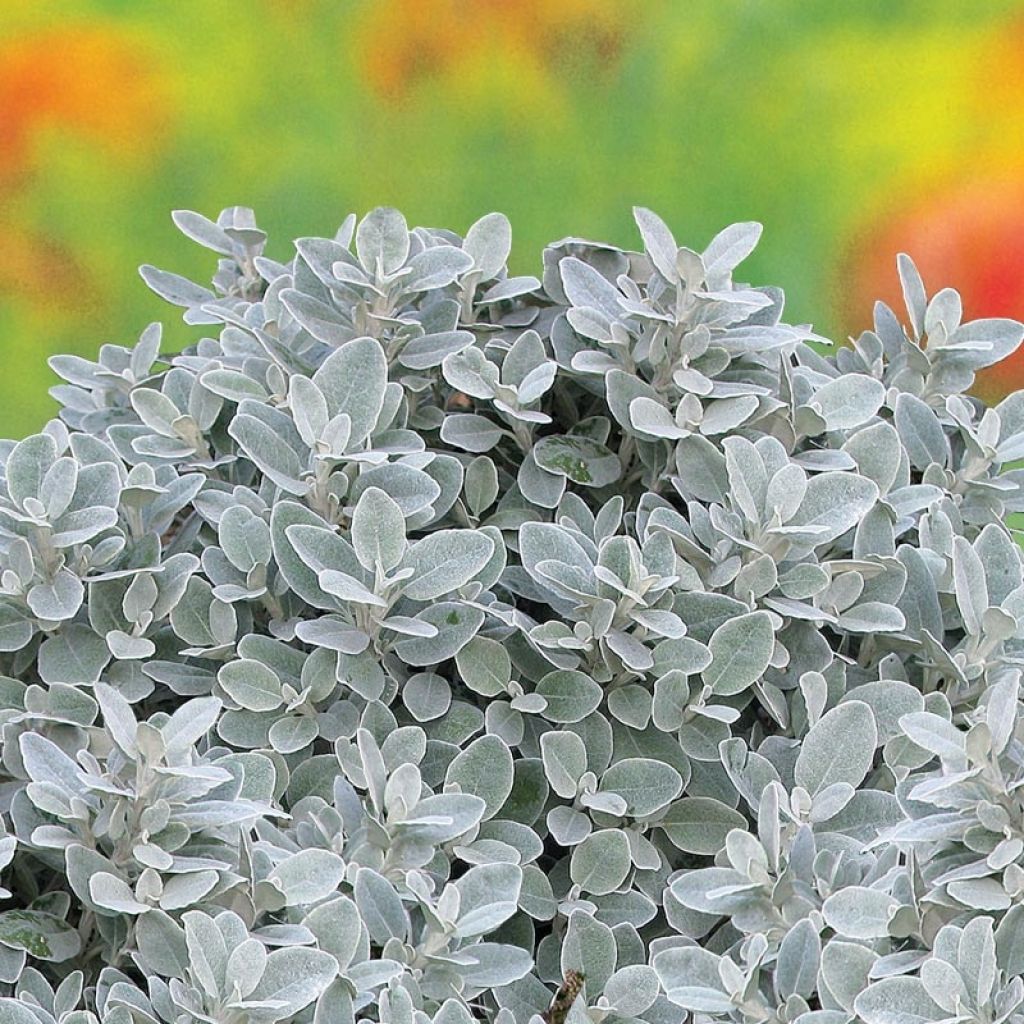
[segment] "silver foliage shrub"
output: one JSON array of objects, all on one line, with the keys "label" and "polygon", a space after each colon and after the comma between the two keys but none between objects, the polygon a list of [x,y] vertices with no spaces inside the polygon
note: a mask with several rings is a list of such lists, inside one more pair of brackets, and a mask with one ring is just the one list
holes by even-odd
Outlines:
[{"label": "silver foliage shrub", "polygon": [[468,1024],[676,1024],[684,1020],[812,1024],[1024,1021],[1024,743],[1019,701],[1024,639],[1024,561],[1004,519],[1023,504],[1024,392],[987,409],[966,393],[975,372],[1015,350],[1024,327],[1006,319],[964,323],[954,290],[928,296],[910,260],[900,260],[906,311],[877,306],[873,330],[829,353],[809,327],[784,323],[782,292],[733,280],[760,235],[755,223],[728,227],[701,253],[680,246],[655,214],[637,209],[642,252],[568,238],[544,251],[542,279],[509,275],[510,225],[500,213],[482,218],[465,235],[408,226],[395,209],[347,219],[333,238],[300,238],[286,263],[268,257],[250,210],[233,208],[216,220],[177,212],[177,227],[220,257],[210,288],[147,266],[142,277],[202,335],[182,355],[163,355],[157,324],[131,348],[105,344],[96,360],[54,357],[60,417],[26,440],[2,442],[0,646],[2,749],[0,1024],[286,1024]]}]

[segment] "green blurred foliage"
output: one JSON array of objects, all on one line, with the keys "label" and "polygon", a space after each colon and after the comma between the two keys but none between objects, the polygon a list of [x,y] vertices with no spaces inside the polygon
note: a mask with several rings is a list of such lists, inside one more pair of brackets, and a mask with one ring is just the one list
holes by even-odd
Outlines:
[{"label": "green blurred foliage", "polygon": [[[912,198],[1024,150],[1022,139],[1008,142],[1001,118],[985,119],[989,51],[1021,3],[861,0],[857,3],[633,0],[503,0],[252,1],[246,4],[179,0],[175,5],[65,0],[9,9],[0,28],[0,340],[8,370],[0,379],[0,428],[21,435],[51,414],[45,357],[60,350],[91,354],[102,341],[130,342],[150,319],[177,320],[177,314],[145,289],[134,269],[145,261],[206,281],[213,271],[208,257],[172,229],[169,210],[185,206],[213,216],[225,205],[252,205],[272,241],[332,232],[347,212],[386,203],[400,206],[412,222],[463,230],[481,213],[501,208],[514,223],[514,270],[535,271],[544,243],[572,233],[633,245],[632,204],[657,209],[682,240],[699,247],[730,220],[757,219],[767,228],[749,271],[752,281],[782,284],[790,298],[789,318],[832,332],[852,330],[850,261],[873,261],[869,231]],[[198,336],[178,322],[167,337],[177,346]],[[867,320],[871,301],[852,293]]]}]

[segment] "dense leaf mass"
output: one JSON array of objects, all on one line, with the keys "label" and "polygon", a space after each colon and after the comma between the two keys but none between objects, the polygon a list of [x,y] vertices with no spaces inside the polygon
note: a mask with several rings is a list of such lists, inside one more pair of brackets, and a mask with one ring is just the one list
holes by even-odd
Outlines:
[{"label": "dense leaf mass", "polygon": [[1007,319],[963,323],[955,291],[928,296],[910,260],[900,258],[906,313],[878,305],[872,329],[842,348],[782,320],[782,292],[733,280],[761,232],[755,223],[728,227],[701,253],[679,246],[658,216],[638,208],[641,252],[570,238],[545,250],[542,278],[509,275],[510,225],[500,213],[483,217],[466,234],[414,228],[390,208],[347,219],[333,238],[301,238],[285,263],[268,257],[250,210],[230,208],[215,221],[179,211],[180,230],[220,256],[211,287],[147,266],[142,277],[204,334],[183,354],[163,355],[157,324],[132,348],[104,345],[97,361],[54,357],[60,416],[31,438],[3,443],[0,503],[0,867],[0,1024],[346,1024],[678,1024],[683,1020],[812,1024],[1024,1021],[1024,734],[1019,705],[1024,636],[1024,559],[1005,521],[1023,502],[1024,392],[987,409],[967,394],[975,373],[1016,349],[1024,327]]}]

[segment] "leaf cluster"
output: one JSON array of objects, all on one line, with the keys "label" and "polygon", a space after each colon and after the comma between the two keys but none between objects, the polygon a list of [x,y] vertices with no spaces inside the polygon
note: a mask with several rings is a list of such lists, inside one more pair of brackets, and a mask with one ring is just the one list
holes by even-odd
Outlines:
[{"label": "leaf cluster", "polygon": [[491,213],[466,232],[413,228],[392,208],[348,218],[331,238],[299,238],[283,263],[269,257],[251,210],[228,208],[215,220],[179,210],[176,226],[218,257],[209,286],[146,266],[142,277],[202,334],[181,354],[162,354],[160,326],[151,324],[132,348],[105,344],[96,360],[54,357],[60,415],[32,437],[0,443],[0,964],[0,1024],[473,1024],[707,1024],[891,1024],[1024,1022],[1024,728],[1019,697],[1024,648],[1024,559],[1005,518],[1024,504],[1024,391],[989,409],[968,394],[975,373],[1017,349],[1024,326],[1009,320],[964,321],[955,291],[928,296],[911,261],[899,259],[906,311],[877,305],[873,328],[841,348],[785,319],[782,291],[735,279],[761,228],[733,224],[700,252],[679,245],[658,216],[638,208],[636,252],[571,237],[546,248],[539,278],[509,274],[510,223]]}]

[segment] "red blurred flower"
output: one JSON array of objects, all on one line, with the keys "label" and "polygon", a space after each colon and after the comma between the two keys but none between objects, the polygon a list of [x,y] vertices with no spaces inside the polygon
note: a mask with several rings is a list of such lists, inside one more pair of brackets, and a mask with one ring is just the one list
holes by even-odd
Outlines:
[{"label": "red blurred flower", "polygon": [[[910,209],[886,220],[883,227],[865,232],[857,239],[843,279],[852,284],[841,299],[847,311],[846,321],[861,330],[876,298],[884,299],[901,315],[903,306],[894,260],[898,251],[909,252],[921,272],[930,293],[946,286],[955,287],[962,295],[965,319],[984,317],[1010,317],[1024,320],[1024,173],[1016,180],[976,181],[928,197]],[[1024,346],[1016,354],[979,374],[975,391],[987,400],[994,401],[1024,386]]]}]

